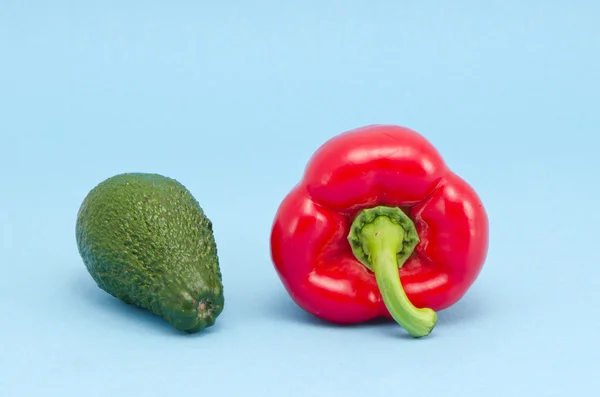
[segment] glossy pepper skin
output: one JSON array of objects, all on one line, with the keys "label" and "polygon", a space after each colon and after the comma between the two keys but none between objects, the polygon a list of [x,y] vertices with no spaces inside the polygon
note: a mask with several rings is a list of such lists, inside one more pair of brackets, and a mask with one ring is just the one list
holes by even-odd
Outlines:
[{"label": "glossy pepper skin", "polygon": [[[286,290],[299,307],[320,318],[334,323],[351,324],[367,321],[379,317],[393,317],[384,300],[374,273],[357,258],[349,241],[352,225],[362,210],[378,207],[398,208],[411,219],[418,235],[418,242],[406,260],[395,269],[407,298],[414,307],[437,311],[450,307],[462,298],[480,273],[488,251],[488,219],[481,200],[471,186],[449,169],[435,147],[420,134],[407,128],[390,125],[373,125],[345,132],[324,143],[309,160],[302,179],[283,200],[275,216],[270,237],[272,262]],[[428,335],[428,330],[416,336]]]}]

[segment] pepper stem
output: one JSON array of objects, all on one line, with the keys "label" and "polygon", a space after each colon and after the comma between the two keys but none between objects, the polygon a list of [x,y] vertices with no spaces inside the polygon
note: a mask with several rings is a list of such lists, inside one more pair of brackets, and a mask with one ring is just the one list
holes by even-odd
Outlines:
[{"label": "pepper stem", "polygon": [[437,313],[429,308],[417,308],[409,300],[402,286],[399,275],[398,270],[411,255],[419,240],[414,224],[404,212],[398,208],[380,206],[362,211],[353,223],[348,236],[348,240],[357,259],[367,267],[373,271],[384,302],[388,310],[396,322],[400,325],[413,337],[421,337],[429,335],[436,324],[437,320]]}]

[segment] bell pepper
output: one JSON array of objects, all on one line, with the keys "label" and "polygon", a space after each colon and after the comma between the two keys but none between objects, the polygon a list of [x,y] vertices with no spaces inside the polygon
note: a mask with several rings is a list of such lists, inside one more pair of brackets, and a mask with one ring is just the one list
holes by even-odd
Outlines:
[{"label": "bell pepper", "polygon": [[271,258],[277,273],[286,291],[300,308],[323,320],[340,324],[354,324],[382,317],[395,320],[408,334],[416,338],[429,335],[437,322],[437,312],[453,305],[461,299],[477,278],[486,259],[488,248],[488,218],[482,202],[472,187],[449,169],[435,147],[419,133],[405,127],[390,125],[372,125],[344,132],[328,140],[310,158],[302,178],[285,197],[277,210],[270,235]]}]

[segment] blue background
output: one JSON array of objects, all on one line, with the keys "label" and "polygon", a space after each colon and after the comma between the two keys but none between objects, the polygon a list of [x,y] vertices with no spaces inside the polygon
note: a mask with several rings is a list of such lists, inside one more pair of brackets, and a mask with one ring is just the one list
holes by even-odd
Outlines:
[{"label": "blue background", "polygon": [[[0,1],[0,396],[300,396],[530,396],[589,395],[600,386],[599,300],[600,255],[597,247],[599,216],[600,35],[598,2],[498,1],[395,1],[215,2],[170,1],[46,2]],[[373,123],[401,124],[421,132],[440,150],[450,167],[475,187],[489,211],[491,240],[488,259],[480,278],[459,304],[439,314],[439,324],[428,339],[411,340],[393,323],[348,327],[326,326],[300,311],[284,292],[270,261],[268,237],[273,216],[283,196],[298,181],[308,158],[321,143],[341,131]],[[159,319],[128,307],[99,290],[86,272],[75,245],[74,224],[80,202],[94,185],[113,174],[131,171],[154,172],[177,178],[192,191],[213,221],[221,260],[227,304],[215,327],[202,335],[183,336]]]}]

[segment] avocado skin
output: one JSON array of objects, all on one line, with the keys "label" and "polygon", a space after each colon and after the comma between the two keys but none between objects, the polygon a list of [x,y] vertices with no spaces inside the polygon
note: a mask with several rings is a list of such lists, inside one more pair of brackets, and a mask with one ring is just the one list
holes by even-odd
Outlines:
[{"label": "avocado skin", "polygon": [[223,284],[212,223],[190,192],[178,181],[158,174],[140,173],[124,173],[106,179],[91,190],[82,203],[77,215],[76,226],[76,239],[78,250],[89,273],[100,289],[128,304],[143,308],[161,317],[175,328],[188,333],[195,333],[213,325],[224,308]]}]

